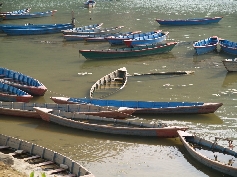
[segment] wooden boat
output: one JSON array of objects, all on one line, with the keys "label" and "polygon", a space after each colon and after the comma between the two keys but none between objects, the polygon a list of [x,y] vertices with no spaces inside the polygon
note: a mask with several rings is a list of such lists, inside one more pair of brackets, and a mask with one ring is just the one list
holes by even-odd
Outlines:
[{"label": "wooden boat", "polygon": [[127,108],[107,107],[103,107],[94,105],[82,104],[65,104],[45,103],[34,103],[14,102],[1,102],[0,100],[0,115],[5,115],[21,117],[34,118],[40,118],[40,117],[33,108],[34,107],[39,107],[53,109],[57,109],[62,111],[73,112],[78,112],[78,114],[91,115],[119,119],[129,118],[134,111],[135,110]]},{"label": "wooden boat", "polygon": [[[0,152],[11,155],[13,158],[17,158],[22,161],[22,164],[27,163],[32,163],[36,166],[36,170],[42,169],[42,173],[43,171],[47,177],[53,174],[62,176],[81,177],[95,177],[92,173],[80,164],[78,162],[74,161],[68,157],[44,147],[31,143],[27,141],[2,134],[0,134]],[[55,168],[51,169],[53,164]]]},{"label": "wooden boat", "polygon": [[0,15],[3,19],[4,20],[11,20],[22,19],[37,18],[44,17],[53,16],[57,10],[48,10],[50,11],[42,12],[29,13],[13,14],[0,14]]},{"label": "wooden boat", "polygon": [[78,129],[83,130],[98,132],[112,134],[122,135],[143,136],[147,137],[149,136],[153,137],[166,138],[173,138],[178,136],[177,130],[185,130],[189,129],[186,127],[182,127],[168,126],[162,123],[156,124],[157,123],[151,124],[125,120],[106,118],[96,116],[79,114],[71,112],[67,112],[56,110],[44,108],[34,107],[34,108],[40,115],[43,120],[65,126]]},{"label": "wooden boat", "polygon": [[97,105],[105,107],[107,106],[122,107],[122,108],[126,107],[132,109],[134,109],[134,114],[203,114],[214,113],[217,109],[223,105],[222,103],[214,103],[192,102],[167,102],[145,101],[139,101],[119,100],[115,100],[95,99],[79,98],[59,97],[50,97],[50,99],[59,104],[83,104],[81,103]]},{"label": "wooden boat", "polygon": [[178,42],[169,42],[169,43],[153,45],[137,46],[133,48],[126,47],[126,48],[111,49],[97,50],[79,50],[79,53],[83,55],[86,59],[105,59],[122,58],[126,58],[137,57],[146,56],[164,53],[170,52],[174,47],[177,43]]},{"label": "wooden boat", "polygon": [[68,33],[71,34],[71,32],[76,32],[82,30],[87,30],[96,29],[100,29],[103,24],[104,23],[99,23],[101,24],[93,24],[79,27],[69,28],[71,29],[62,30],[63,34],[67,35],[66,34]]},{"label": "wooden boat", "polygon": [[138,31],[132,34],[128,35],[112,36],[104,38],[112,45],[124,45],[124,42],[122,41],[132,39],[139,37],[141,37],[154,34],[159,33],[162,31],[160,30],[156,31],[154,31],[142,33],[141,31]]},{"label": "wooden boat", "polygon": [[16,71],[10,70],[6,68],[0,67],[0,81],[7,84],[22,90],[33,96],[43,96],[47,90],[47,88],[40,82],[38,80],[26,75]]},{"label": "wooden boat", "polygon": [[96,1],[92,0],[88,0],[84,3],[84,7],[88,8],[92,8],[95,7],[96,3]]},{"label": "wooden boat", "polygon": [[125,40],[123,41],[126,46],[128,47],[132,47],[140,45],[147,45],[156,44],[161,42],[165,40],[166,40],[166,38],[169,33],[170,32],[162,32],[154,34],[141,37],[138,37],[133,39]]},{"label": "wooden boat", "polygon": [[191,25],[204,25],[213,23],[217,23],[224,17],[215,17],[211,18],[207,17],[208,18],[194,18],[184,19],[168,20],[156,19],[157,22],[161,25],[169,25],[174,26]]},{"label": "wooden boat", "polygon": [[210,37],[206,39],[200,40],[194,43],[193,46],[195,50],[195,53],[198,55],[206,53],[213,51],[217,49],[217,46],[219,42],[219,40],[217,36],[214,36]]},{"label": "wooden boat", "polygon": [[43,26],[36,27],[20,28],[16,28],[8,29],[2,28],[2,31],[8,35],[12,36],[19,35],[35,35],[52,34],[59,33],[62,31],[60,30],[71,28],[75,25],[71,23],[71,24],[66,25],[62,25],[58,24],[50,26],[43,27]]},{"label": "wooden boat", "polygon": [[[90,98],[92,98],[95,91],[97,91],[103,88],[103,91],[107,89],[107,90],[113,90],[109,92],[108,91],[107,95],[110,95],[118,91],[123,89],[125,86],[127,82],[127,70],[124,66],[123,68],[120,68],[104,76],[95,82],[92,86],[90,90]],[[114,86],[113,88],[112,86],[113,84]],[[112,89],[110,88],[112,87]]]},{"label": "wooden boat", "polygon": [[205,165],[222,173],[235,177],[237,174],[237,165],[235,161],[237,160],[237,152],[233,150],[231,150],[231,146],[233,146],[231,140],[227,139],[229,143],[229,147],[224,147],[220,145],[217,144],[217,140],[218,138],[213,142],[204,139],[194,135],[182,131],[178,131],[179,136],[181,141],[188,152],[192,157],[201,163]]},{"label": "wooden boat", "polygon": [[0,82],[0,99],[1,101],[12,102],[29,102],[33,97],[27,93],[17,88],[4,83]]},{"label": "wooden boat", "polygon": [[235,59],[226,59],[222,60],[222,62],[228,72],[236,72],[237,70],[237,58],[233,58]]},{"label": "wooden boat", "polygon": [[63,34],[66,35],[85,35],[100,34],[111,34],[120,32],[124,26],[118,26],[118,27],[102,28],[89,29],[81,30],[71,30],[63,31]]},{"label": "wooden boat", "polygon": [[25,8],[27,9],[22,9],[13,11],[1,12],[0,13],[1,14],[16,14],[29,13],[31,9],[32,8]]},{"label": "wooden boat", "polygon": [[233,42],[228,40],[223,39],[219,39],[219,43],[221,48],[221,52],[222,51],[229,54],[236,55],[237,55],[237,42]]},{"label": "wooden boat", "polygon": [[54,24],[34,24],[29,23],[21,25],[13,24],[0,24],[0,32],[3,32],[3,28],[4,30],[13,29],[22,29],[37,28],[57,28],[61,29],[60,28],[65,26],[66,28],[69,27],[73,26],[72,23],[68,23]]}]

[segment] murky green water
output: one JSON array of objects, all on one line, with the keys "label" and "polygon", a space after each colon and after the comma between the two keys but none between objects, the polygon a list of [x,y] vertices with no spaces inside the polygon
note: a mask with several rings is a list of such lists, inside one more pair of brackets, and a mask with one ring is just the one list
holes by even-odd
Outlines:
[{"label": "murky green water", "polygon": [[[179,76],[153,76],[129,77],[127,85],[124,89],[106,98],[109,99],[171,101],[221,102],[225,104],[213,114],[203,115],[172,115],[168,116],[162,115],[153,116],[141,115],[140,120],[150,122],[163,121],[171,125],[189,126],[191,132],[197,132],[203,137],[213,140],[215,136],[232,138],[237,145],[237,120],[236,102],[237,96],[237,73],[227,73],[220,59],[233,58],[232,56],[221,53],[212,53],[194,57],[194,51],[192,47],[192,42],[201,39],[216,35],[222,38],[237,41],[236,27],[237,1],[231,0],[222,1],[218,0],[201,2],[197,0],[174,0],[168,1],[154,0],[114,1],[98,0],[95,9],[83,9],[83,0],[75,1],[62,0],[54,1],[38,0],[26,1],[7,0],[0,11],[8,11],[30,7],[32,12],[54,9],[58,10],[55,16],[36,19],[6,21],[0,22],[8,24],[15,23],[20,24],[29,23],[66,23],[71,21],[71,11],[74,10],[76,21],[76,26],[80,26],[103,22],[105,27],[125,25],[123,31],[135,31],[140,30],[146,32],[159,29],[169,32],[169,37],[167,41],[175,41],[180,42],[170,53],[138,58],[92,61],[87,60],[79,54],[78,49],[105,49],[111,46],[107,43],[64,42],[62,34],[31,36],[10,36],[0,35],[0,66],[21,72],[36,78],[44,84],[49,90],[44,97],[33,98],[33,102],[51,102],[50,96],[88,97],[89,90],[96,80],[107,74],[121,67],[126,67],[130,74],[167,71],[195,71],[193,75]],[[33,142],[62,153],[81,163],[98,177],[103,177],[158,176],[166,177],[171,176],[224,176],[208,168],[195,161],[186,154],[179,139],[164,139],[116,136],[95,133],[75,130],[37,120],[26,119],[17,117],[1,116],[0,122],[0,133],[21,138]],[[223,16],[224,18],[217,24],[202,26],[175,27],[161,26],[155,21],[156,18],[167,19],[178,19],[205,16]],[[93,74],[81,76],[77,73],[89,72]]]}]

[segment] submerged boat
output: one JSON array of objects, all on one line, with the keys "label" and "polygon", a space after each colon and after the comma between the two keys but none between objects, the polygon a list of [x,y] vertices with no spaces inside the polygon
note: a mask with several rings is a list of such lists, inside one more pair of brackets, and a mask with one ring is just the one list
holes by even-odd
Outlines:
[{"label": "submerged boat", "polygon": [[188,152],[192,157],[201,163],[207,166],[220,172],[231,176],[236,177],[237,173],[237,163],[234,161],[237,161],[237,152],[231,149],[232,145],[233,147],[231,140],[227,139],[229,143],[229,147],[224,147],[220,145],[217,144],[217,139],[213,142],[204,139],[194,135],[182,131],[178,131],[179,136],[181,141]]},{"label": "submerged boat", "polygon": [[223,39],[219,39],[219,43],[221,48],[221,52],[222,51],[229,54],[236,55],[237,55],[237,42],[233,42],[233,41]]},{"label": "submerged boat", "polygon": [[156,44],[161,42],[165,40],[166,40],[166,38],[169,33],[170,32],[162,32],[158,33],[144,36],[142,37],[138,37],[133,39],[125,40],[123,41],[126,46],[129,47],[134,47],[140,45],[147,45]]},{"label": "submerged boat", "polygon": [[156,19],[157,22],[161,25],[169,25],[174,26],[191,25],[204,25],[213,23],[217,23],[224,17],[216,17],[210,18],[207,17],[203,18],[192,18],[184,19],[168,20]]},{"label": "submerged boat", "polygon": [[217,36],[212,36],[214,37],[210,37],[206,39],[200,40],[194,43],[193,46],[195,50],[195,53],[198,55],[206,53],[213,51],[217,49],[217,46],[219,42],[219,40]]},{"label": "submerged boat", "polygon": [[114,100],[94,99],[80,98],[58,97],[50,97],[50,99],[59,104],[83,104],[81,103],[103,106],[107,106],[122,107],[126,107],[132,109],[134,109],[134,114],[203,114],[214,113],[217,109],[223,105],[222,103],[214,103],[192,102],[167,102],[145,101],[140,101],[118,100]]},{"label": "submerged boat", "polygon": [[16,71],[10,70],[6,68],[0,67],[0,81],[7,84],[22,90],[33,96],[43,96],[47,90],[47,88],[40,82],[38,80],[26,75]]},{"label": "submerged boat", "polygon": [[237,70],[237,58],[232,58],[234,59],[226,59],[222,60],[222,62],[225,67],[227,71],[232,72],[236,72]]},{"label": "submerged boat", "polygon": [[182,130],[184,131],[188,129],[187,127],[182,127],[168,126],[162,123],[155,124],[157,123],[151,124],[125,120],[113,119],[89,115],[78,114],[74,112],[66,112],[53,109],[34,107],[34,108],[40,115],[42,119],[46,121],[55,123],[60,125],[69,127],[82,130],[104,133],[122,135],[143,136],[148,137],[148,136],[152,137],[167,138],[173,138],[178,136],[177,130]]},{"label": "submerged boat", "polygon": [[3,20],[10,20],[21,19],[36,18],[51,16],[52,16],[58,11],[56,10],[48,10],[50,11],[43,12],[27,13],[23,13],[17,14],[13,13],[1,14],[0,15],[1,18],[2,16]]},{"label": "submerged boat", "polygon": [[134,111],[135,110],[124,107],[125,108],[109,107],[103,107],[94,105],[82,104],[65,104],[45,103],[34,103],[14,102],[1,102],[0,100],[0,115],[5,115],[21,117],[34,118],[40,118],[40,117],[33,108],[34,107],[39,107],[53,109],[57,109],[62,111],[73,112],[78,112],[78,114],[91,115],[106,117],[111,118],[122,119],[130,117]]},{"label": "submerged boat", "polygon": [[155,34],[158,33],[159,33],[162,31],[160,30],[156,31],[154,31],[142,33],[141,31],[138,31],[128,35],[112,36],[111,36],[104,38],[112,45],[125,45],[124,42],[124,40],[128,40],[140,37],[142,37]]},{"label": "submerged boat", "polygon": [[2,83],[0,80],[0,99],[1,101],[10,102],[28,102],[34,97],[25,92],[15,87],[9,85],[5,83]]},{"label": "submerged boat", "polygon": [[170,52],[174,47],[177,43],[178,42],[169,42],[169,43],[153,45],[137,46],[132,48],[128,47],[115,49],[93,50],[79,50],[79,53],[83,55],[86,59],[105,59],[122,58],[126,58],[137,57],[146,56],[164,53]]},{"label": "submerged boat", "polygon": [[[103,88],[103,91],[107,89],[107,90],[111,90],[113,91],[108,92],[107,95],[110,95],[124,88],[127,82],[127,70],[124,66],[123,68],[120,68],[104,76],[98,80],[94,83],[90,90],[90,98],[92,98],[95,91],[97,91]],[[113,88],[112,85],[114,86]]]},{"label": "submerged boat", "polygon": [[[44,147],[31,143],[27,141],[9,136],[1,134],[0,135],[0,152],[11,155],[13,157],[20,159],[22,164],[27,163],[33,163],[35,167],[36,170],[42,169],[42,173],[43,172],[48,176],[53,174],[62,176],[81,177],[95,177],[92,173],[80,164],[78,162],[74,161],[68,157]],[[51,168],[53,164],[54,168]],[[58,173],[63,173],[61,174]]]}]

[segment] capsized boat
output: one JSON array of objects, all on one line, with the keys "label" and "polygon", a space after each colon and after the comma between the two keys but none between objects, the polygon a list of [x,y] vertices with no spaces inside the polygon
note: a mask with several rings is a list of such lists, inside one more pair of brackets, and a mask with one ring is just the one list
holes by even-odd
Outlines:
[{"label": "capsized boat", "polygon": [[40,115],[43,120],[72,128],[89,131],[112,134],[123,135],[141,136],[146,137],[151,136],[149,137],[169,138],[173,138],[178,136],[177,130],[182,130],[184,131],[188,129],[187,127],[169,126],[163,123],[157,123],[159,124],[154,123],[152,124],[133,121],[116,119],[106,118],[96,116],[79,114],[75,112],[66,112],[54,109],[50,109],[44,108],[34,107],[35,111]]},{"label": "capsized boat", "polygon": [[80,98],[60,97],[50,97],[50,99],[59,104],[81,104],[83,103],[96,105],[103,106],[126,107],[127,107],[131,109],[135,109],[134,114],[203,114],[214,113],[217,109],[223,105],[223,103],[214,103],[192,102],[167,102],[145,101],[140,101],[120,100],[116,100],[94,99]]},{"label": "capsized boat", "polygon": [[224,147],[218,144],[217,142],[218,138],[216,138],[214,142],[209,141],[195,135],[182,131],[178,131],[179,136],[181,141],[188,152],[192,157],[201,163],[205,165],[222,173],[235,177],[237,176],[237,152],[233,150],[232,151],[233,143],[232,145],[232,140],[228,139],[226,139],[229,143],[229,147]]}]

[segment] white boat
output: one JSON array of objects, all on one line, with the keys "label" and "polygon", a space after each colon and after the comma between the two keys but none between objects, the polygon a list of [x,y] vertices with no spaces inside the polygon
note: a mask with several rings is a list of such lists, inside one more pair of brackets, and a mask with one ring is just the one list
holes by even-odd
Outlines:
[{"label": "white boat", "polygon": [[222,60],[222,62],[224,65],[227,71],[232,72],[236,72],[237,70],[237,58],[233,58],[235,59],[226,59]]},{"label": "white boat", "polygon": [[222,173],[236,177],[237,175],[237,152],[233,150],[232,140],[228,139],[229,138],[225,139],[229,142],[229,147],[224,147],[222,146],[217,144],[217,141],[221,138],[215,138],[214,142],[209,141],[192,134],[182,131],[177,131],[180,139],[186,149],[191,156],[201,163],[205,165]]}]

